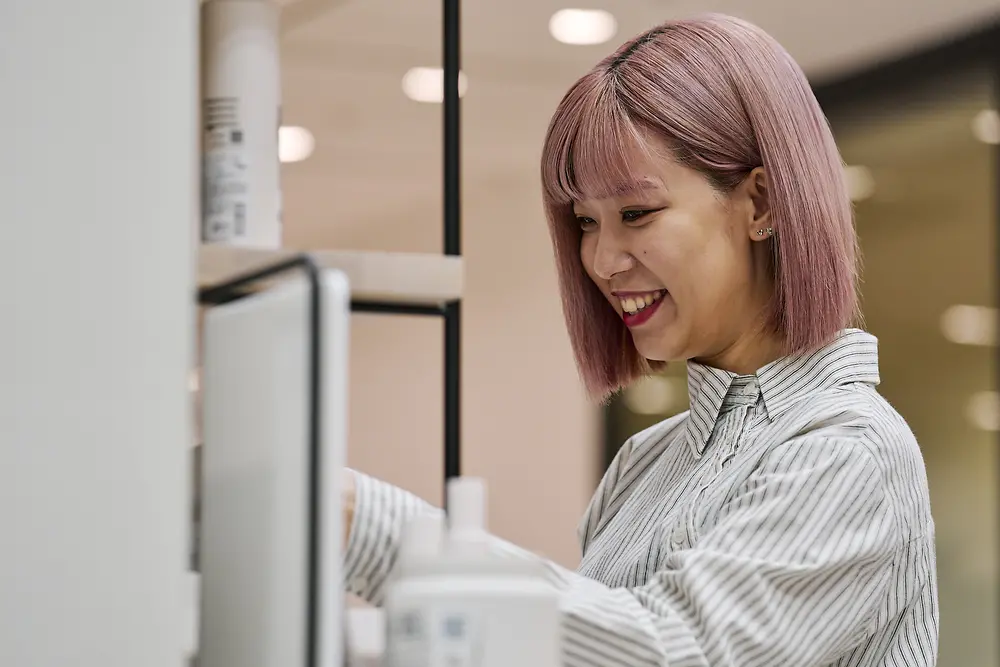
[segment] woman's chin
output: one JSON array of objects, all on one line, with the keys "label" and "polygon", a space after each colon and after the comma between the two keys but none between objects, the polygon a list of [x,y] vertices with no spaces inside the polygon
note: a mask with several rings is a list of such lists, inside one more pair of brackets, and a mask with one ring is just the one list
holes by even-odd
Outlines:
[{"label": "woman's chin", "polygon": [[673,362],[685,359],[682,347],[673,343],[668,336],[662,335],[662,331],[660,336],[633,336],[633,341],[639,354],[646,359],[652,362]]}]

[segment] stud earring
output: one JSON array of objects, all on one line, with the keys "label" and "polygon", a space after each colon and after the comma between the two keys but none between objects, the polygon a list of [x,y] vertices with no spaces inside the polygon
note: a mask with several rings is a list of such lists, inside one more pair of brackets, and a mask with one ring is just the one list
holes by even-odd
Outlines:
[{"label": "stud earring", "polygon": [[758,229],[756,233],[758,237],[762,237],[766,236],[769,237],[773,235],[773,230],[770,226],[766,229]]}]

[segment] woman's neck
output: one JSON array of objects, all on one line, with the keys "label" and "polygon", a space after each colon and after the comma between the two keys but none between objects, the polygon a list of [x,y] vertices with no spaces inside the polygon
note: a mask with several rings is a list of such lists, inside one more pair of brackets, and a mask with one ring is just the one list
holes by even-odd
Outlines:
[{"label": "woman's neck", "polygon": [[697,363],[740,375],[750,375],[756,373],[759,369],[784,356],[785,346],[782,337],[763,321],[756,326],[749,327],[730,344],[718,352],[709,356],[695,359]]}]

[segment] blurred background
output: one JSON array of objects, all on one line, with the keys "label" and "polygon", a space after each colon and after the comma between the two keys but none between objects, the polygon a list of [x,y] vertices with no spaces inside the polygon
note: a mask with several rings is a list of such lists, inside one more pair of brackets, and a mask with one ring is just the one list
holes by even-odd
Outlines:
[{"label": "blurred background", "polygon": [[[942,622],[941,666],[994,667],[1000,663],[998,648],[998,433],[996,284],[1000,124],[1000,2],[993,0],[842,2],[633,0],[587,4],[583,13],[554,1],[463,2],[463,250],[466,260],[463,345],[463,471],[489,478],[493,531],[572,567],[577,560],[576,523],[609,459],[629,434],[688,407],[683,367],[677,366],[630,389],[606,406],[590,406],[583,397],[565,335],[538,185],[539,148],[550,115],[567,86],[621,42],[665,19],[711,10],[737,14],[760,24],[786,46],[812,79],[847,163],[864,260],[863,302],[866,325],[881,341],[882,392],[912,425],[925,452],[937,525]],[[430,0],[345,2],[301,0],[286,10],[283,42],[285,246],[307,249],[357,249],[438,252],[442,249],[441,156],[441,5]],[[442,484],[441,324],[437,320],[358,315],[353,330],[351,464],[439,503]]]}]

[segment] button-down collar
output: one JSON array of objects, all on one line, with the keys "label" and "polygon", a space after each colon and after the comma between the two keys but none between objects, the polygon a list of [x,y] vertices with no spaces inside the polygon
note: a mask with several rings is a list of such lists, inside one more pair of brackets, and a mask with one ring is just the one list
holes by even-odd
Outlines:
[{"label": "button-down collar", "polygon": [[842,385],[861,382],[875,385],[879,383],[877,339],[868,333],[855,329],[849,329],[839,333],[831,343],[809,354],[785,357],[768,364],[751,376],[741,376],[694,362],[688,362],[688,387],[691,410],[686,430],[686,438],[693,455],[700,457],[708,443],[728,395],[731,399],[762,396],[767,416],[772,421],[805,395]]}]

